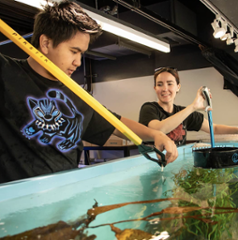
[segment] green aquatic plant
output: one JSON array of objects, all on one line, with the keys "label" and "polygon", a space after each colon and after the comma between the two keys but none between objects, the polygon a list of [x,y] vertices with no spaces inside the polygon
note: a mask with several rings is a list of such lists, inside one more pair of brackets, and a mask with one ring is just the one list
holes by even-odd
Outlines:
[{"label": "green aquatic plant", "polygon": [[[178,219],[167,224],[171,227],[180,225],[184,229],[180,233],[178,239],[186,239],[189,234],[195,236],[193,237],[200,236],[209,240],[237,239],[236,232],[232,224],[237,216],[236,211],[224,211],[224,208],[237,208],[233,198],[238,190],[238,178],[234,168],[220,169],[208,169],[192,168],[188,170],[184,169],[174,174],[173,179],[175,185],[173,189],[165,192],[165,196],[172,196],[176,198],[185,198],[177,202],[178,207],[197,206],[206,207],[202,209],[184,214],[184,218],[179,223]],[[210,222],[197,220],[193,220],[193,216],[199,216],[197,215],[205,216],[211,220]],[[231,233],[235,232],[235,234]]]}]

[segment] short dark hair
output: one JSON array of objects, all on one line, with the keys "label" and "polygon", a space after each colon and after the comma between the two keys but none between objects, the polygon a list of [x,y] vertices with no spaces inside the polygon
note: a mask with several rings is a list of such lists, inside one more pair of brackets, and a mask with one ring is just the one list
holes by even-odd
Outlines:
[{"label": "short dark hair", "polygon": [[101,26],[94,20],[85,13],[83,9],[76,3],[67,0],[59,3],[55,2],[51,5],[47,4],[42,11],[37,14],[35,18],[33,34],[31,42],[34,47],[39,48],[39,39],[42,34],[44,34],[48,37],[53,40],[53,47],[55,47],[60,43],[69,39],[75,35],[79,31],[90,34],[90,40],[91,42],[99,36],[102,32]]},{"label": "short dark hair", "polygon": [[155,68],[154,77],[154,86],[156,86],[156,79],[159,74],[163,72],[168,72],[170,73],[175,77],[177,84],[180,84],[180,79],[176,68],[172,67],[160,67],[156,69]]}]

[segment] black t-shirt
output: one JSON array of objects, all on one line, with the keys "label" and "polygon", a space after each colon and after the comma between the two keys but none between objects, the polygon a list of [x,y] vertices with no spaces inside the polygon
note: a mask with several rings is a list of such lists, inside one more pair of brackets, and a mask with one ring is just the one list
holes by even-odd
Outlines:
[{"label": "black t-shirt", "polygon": [[[177,146],[186,144],[186,139],[187,131],[199,131],[201,127],[203,122],[204,116],[202,113],[196,112],[194,112],[188,116],[183,122],[172,131],[166,135],[168,136],[175,142]],[[148,126],[149,122],[153,120],[157,120],[161,121],[171,116],[184,109],[186,107],[175,105],[174,104],[173,112],[171,113],[166,112],[157,102],[148,102],[144,104],[143,104],[141,108],[139,118],[139,122],[147,126]]]},{"label": "black t-shirt", "polygon": [[[103,145],[113,132],[115,128],[82,100],[60,82],[47,79],[36,73],[28,64],[26,60],[16,60],[0,54],[0,161],[0,183],[66,170],[70,169],[77,168],[83,147],[82,140],[90,142],[94,144]],[[118,114],[113,114],[118,118],[121,118]]]}]

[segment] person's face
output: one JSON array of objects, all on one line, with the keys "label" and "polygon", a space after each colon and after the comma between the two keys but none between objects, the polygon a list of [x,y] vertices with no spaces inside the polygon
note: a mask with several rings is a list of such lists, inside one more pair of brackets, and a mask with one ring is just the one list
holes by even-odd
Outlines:
[{"label": "person's face", "polygon": [[176,79],[171,73],[165,72],[163,72],[159,74],[156,79],[156,85],[154,88],[158,98],[160,102],[165,103],[173,103],[177,92],[178,92],[180,88],[180,84],[177,84]]},{"label": "person's face", "polygon": [[[43,44],[42,51],[46,56],[48,58],[57,66],[64,72],[69,76],[71,76],[76,69],[78,67],[81,65],[81,61],[82,55],[88,48],[88,47],[90,40],[90,35],[87,33],[83,33],[79,31],[75,34],[75,36],[68,40],[60,43],[57,47],[55,47],[54,49],[52,40],[48,39],[47,40],[47,46],[46,48]],[[46,39],[45,42],[46,44]]]}]

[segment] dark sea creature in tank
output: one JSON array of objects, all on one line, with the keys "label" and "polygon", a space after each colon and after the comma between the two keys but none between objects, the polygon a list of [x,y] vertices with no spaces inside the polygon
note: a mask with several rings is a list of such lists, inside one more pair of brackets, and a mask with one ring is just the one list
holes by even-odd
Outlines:
[{"label": "dark sea creature in tank", "polygon": [[26,231],[22,233],[12,236],[8,236],[1,238],[0,239],[3,240],[20,240],[24,239],[35,240],[74,240],[92,240],[96,239],[96,235],[86,236],[83,232],[82,234],[82,229],[76,230],[77,229],[68,224],[63,221],[60,221],[54,224],[51,224],[47,226],[36,228],[32,230]]}]

